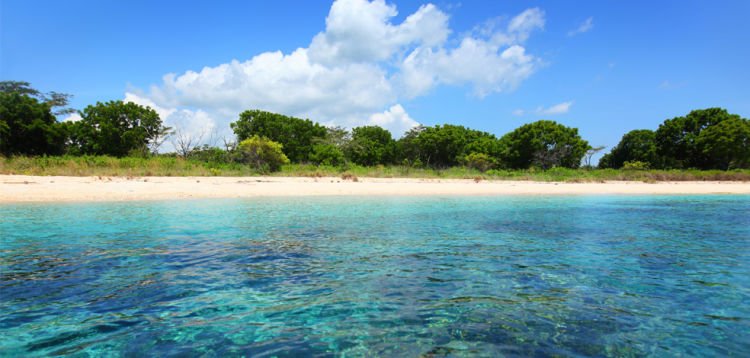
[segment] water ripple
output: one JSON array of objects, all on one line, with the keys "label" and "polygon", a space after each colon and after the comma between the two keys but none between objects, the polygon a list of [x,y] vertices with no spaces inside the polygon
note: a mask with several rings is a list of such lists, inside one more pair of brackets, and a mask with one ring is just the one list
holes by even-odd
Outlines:
[{"label": "water ripple", "polygon": [[297,356],[365,355],[386,356],[608,356],[741,355],[750,351],[746,333],[750,327],[750,197],[706,197],[419,198],[359,198],[342,202],[336,198],[239,200],[97,204],[22,205],[0,207],[0,356],[82,355]]}]

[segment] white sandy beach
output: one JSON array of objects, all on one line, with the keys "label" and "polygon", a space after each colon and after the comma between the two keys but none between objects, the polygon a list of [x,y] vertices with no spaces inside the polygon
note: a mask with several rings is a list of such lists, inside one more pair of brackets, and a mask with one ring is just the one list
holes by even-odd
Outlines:
[{"label": "white sandy beach", "polygon": [[358,183],[331,177],[317,178],[287,177],[142,177],[136,178],[114,177],[71,177],[0,175],[0,203],[27,202],[158,200],[201,198],[240,198],[270,196],[321,196],[386,195],[403,196],[412,195],[545,195],[660,194],[750,194],[750,182],[664,182],[654,183],[632,182],[571,183],[517,181],[482,181],[446,179],[368,178],[360,178]]}]

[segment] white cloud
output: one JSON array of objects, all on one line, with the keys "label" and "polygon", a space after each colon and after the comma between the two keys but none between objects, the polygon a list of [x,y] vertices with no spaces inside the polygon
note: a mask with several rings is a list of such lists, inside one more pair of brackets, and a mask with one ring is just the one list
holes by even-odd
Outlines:
[{"label": "white cloud", "polygon": [[405,110],[400,104],[396,104],[384,112],[371,115],[369,119],[369,124],[376,125],[388,129],[395,137],[399,137],[412,128],[417,126],[420,124],[411,118]]},{"label": "white cloud", "polygon": [[544,115],[559,115],[563,114],[568,113],[573,104],[573,101],[567,101],[547,107],[540,106],[533,110],[517,109],[512,112],[513,115],[518,116],[523,116],[527,114]]},{"label": "white cloud", "polygon": [[567,102],[563,102],[552,106],[547,108],[540,107],[536,109],[535,113],[542,115],[556,115],[568,113],[573,104],[572,100]]},{"label": "white cloud", "polygon": [[593,17],[589,17],[575,29],[570,31],[566,34],[570,37],[590,31],[593,27],[594,26],[593,21]]},{"label": "white cloud", "polygon": [[147,98],[143,98],[135,94],[126,91],[124,101],[126,103],[131,102],[143,106],[149,107],[155,111],[156,111],[160,118],[164,119],[170,117],[177,109],[165,108],[161,107],[157,105],[151,100]]},{"label": "white cloud", "polygon": [[456,48],[441,48],[437,49],[425,48],[416,48],[402,62],[399,76],[402,92],[408,98],[414,98],[425,94],[437,84],[459,85],[468,84],[472,85],[474,94],[480,98],[494,92],[513,91],[540,66],[540,62],[534,57],[527,54],[522,44],[529,36],[532,31],[544,28],[544,13],[535,7],[525,11],[511,20],[504,32],[495,30],[496,22],[492,22],[481,28],[478,32],[480,36],[465,36]]},{"label": "white cloud", "polygon": [[450,32],[448,25],[448,16],[431,4],[423,5],[400,25],[391,25],[391,19],[397,15],[396,7],[379,0],[370,2],[363,0],[340,0],[333,3],[326,21],[326,31],[315,36],[310,46],[310,57],[313,61],[328,65],[357,62],[370,62],[387,60],[406,46],[415,44],[420,46],[429,47],[439,46],[445,42]]},{"label": "white cloud", "polygon": [[503,28],[451,38],[448,15],[432,4],[424,5],[397,24],[392,21],[397,14],[396,7],[381,0],[339,0],[334,2],[327,17],[325,30],[314,37],[307,48],[299,48],[287,54],[277,51],[258,54],[245,61],[233,60],[227,63],[180,74],[166,74],[160,83],[145,90],[133,89],[126,93],[126,100],[150,106],[160,113],[166,125],[196,128],[205,125],[217,129],[221,136],[231,133],[228,123],[237,119],[239,112],[248,109],[261,109],[314,120],[322,123],[350,127],[377,122],[395,132],[402,132],[416,123],[398,102],[425,95],[438,85],[468,86],[474,95],[481,97],[494,93],[514,90],[539,67],[540,60],[527,52],[523,44],[533,32],[544,27],[544,13],[536,8],[526,10],[509,21]]},{"label": "white cloud", "polygon": [[82,118],[78,112],[76,112],[70,114],[61,121],[64,122],[76,122],[81,120]]},{"label": "white cloud", "polygon": [[516,36],[518,42],[522,42],[526,41],[532,32],[537,29],[543,29],[545,24],[545,16],[543,11],[538,8],[534,8],[526,10],[517,16],[513,18],[508,26],[508,32]]}]

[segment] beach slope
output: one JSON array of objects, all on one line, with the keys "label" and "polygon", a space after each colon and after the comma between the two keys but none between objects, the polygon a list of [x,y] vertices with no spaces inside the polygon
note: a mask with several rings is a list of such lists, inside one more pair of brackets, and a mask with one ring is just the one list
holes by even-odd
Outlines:
[{"label": "beach slope", "polygon": [[27,202],[157,200],[200,198],[236,198],[274,196],[339,196],[362,195],[533,195],[672,194],[750,194],[750,182],[664,182],[652,183],[634,182],[574,183],[520,181],[483,181],[448,179],[374,178],[360,178],[356,181],[330,177],[315,178],[299,177],[141,177],[137,178],[115,177],[71,177],[0,175],[0,203]]}]

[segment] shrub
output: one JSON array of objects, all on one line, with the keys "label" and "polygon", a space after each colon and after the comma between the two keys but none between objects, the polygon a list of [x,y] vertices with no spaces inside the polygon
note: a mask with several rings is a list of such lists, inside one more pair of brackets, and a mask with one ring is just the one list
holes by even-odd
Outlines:
[{"label": "shrub", "polygon": [[649,163],[640,161],[624,161],[622,169],[627,170],[648,170],[650,166]]},{"label": "shrub", "polygon": [[310,155],[310,161],[318,165],[339,166],[345,163],[345,157],[343,151],[334,145],[332,144],[317,144],[313,146],[313,151]]},{"label": "shrub", "polygon": [[255,169],[261,172],[269,172],[278,171],[283,164],[289,163],[287,156],[283,153],[281,144],[268,139],[264,137],[253,136],[239,143],[238,150],[238,161],[242,163],[251,165]]},{"label": "shrub", "polygon": [[472,153],[463,157],[463,163],[466,167],[478,170],[481,172],[486,172],[486,171],[495,167],[496,163],[495,159],[486,154],[482,153]]}]

